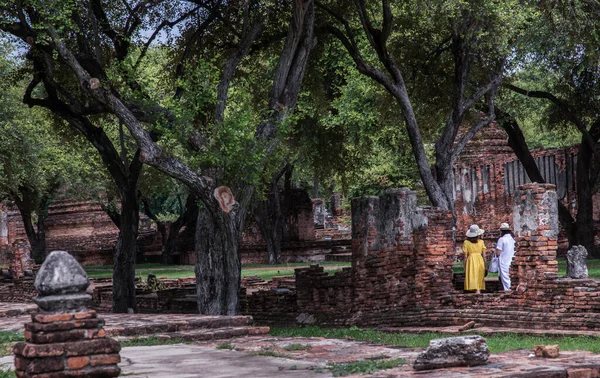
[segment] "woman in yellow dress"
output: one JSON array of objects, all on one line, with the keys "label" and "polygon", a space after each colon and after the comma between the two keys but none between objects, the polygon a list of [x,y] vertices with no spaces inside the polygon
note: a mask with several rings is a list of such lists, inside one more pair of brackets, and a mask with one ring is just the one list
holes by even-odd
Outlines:
[{"label": "woman in yellow dress", "polygon": [[485,289],[485,283],[484,279],[485,273],[485,254],[486,248],[483,241],[479,237],[485,232],[475,224],[471,226],[466,234],[467,238],[463,244],[463,252],[465,256],[465,274],[464,289],[470,291],[474,290],[478,294]]}]

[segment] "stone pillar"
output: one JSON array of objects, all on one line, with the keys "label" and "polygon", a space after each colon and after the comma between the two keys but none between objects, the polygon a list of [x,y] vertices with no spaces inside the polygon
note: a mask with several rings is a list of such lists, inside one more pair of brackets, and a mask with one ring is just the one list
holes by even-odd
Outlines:
[{"label": "stone pillar", "polygon": [[323,199],[319,198],[313,198],[312,201],[312,205],[314,217],[314,225],[315,229],[322,229],[325,227],[326,213],[326,209],[325,204]]},{"label": "stone pillar", "polygon": [[51,378],[83,376],[88,377],[117,377],[120,373],[120,369],[117,365],[120,361],[120,344],[106,335],[103,329],[104,321],[98,317],[95,311],[86,309],[92,297],[84,291],[90,285],[86,273],[73,257],[64,251],[54,251],[46,259],[35,279],[35,287],[40,295],[33,300],[39,305],[39,313],[32,315],[32,322],[25,324],[25,342],[18,343],[14,346],[16,377],[32,378],[37,377]]},{"label": "stone pillar", "polygon": [[24,276],[24,271],[30,267],[30,250],[28,246],[28,242],[23,239],[16,239],[12,246],[12,250],[13,254],[11,263],[9,269],[13,279],[18,279]]},{"label": "stone pillar", "polygon": [[342,215],[341,200],[341,194],[337,192],[333,192],[335,193],[332,193],[330,201],[331,201],[331,214],[334,216],[338,216]]},{"label": "stone pillar", "polygon": [[558,214],[558,205],[555,184],[545,184],[531,183],[518,187],[514,197],[513,220],[516,243],[516,251],[511,268],[511,279],[513,286],[513,290],[524,291],[530,286],[534,286],[542,280],[558,278],[558,264],[556,260],[558,229],[559,231]]},{"label": "stone pillar", "polygon": [[0,246],[7,245],[8,245],[8,216],[6,212],[2,210],[0,210]]},{"label": "stone pillar", "polygon": [[450,213],[434,209],[422,209],[416,206],[416,193],[405,188],[387,190],[380,197],[370,196],[352,199],[352,271],[358,310],[372,311],[374,302],[380,308],[412,309],[427,305],[433,297],[437,301],[440,293],[445,296],[452,291],[452,241],[448,236],[446,228],[451,228],[452,219]]}]

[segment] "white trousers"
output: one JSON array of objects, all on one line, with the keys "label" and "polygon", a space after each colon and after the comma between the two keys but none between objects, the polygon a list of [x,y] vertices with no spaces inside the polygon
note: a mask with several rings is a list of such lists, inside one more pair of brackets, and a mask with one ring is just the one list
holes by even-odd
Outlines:
[{"label": "white trousers", "polygon": [[510,259],[505,259],[501,256],[499,260],[499,274],[504,290],[510,290],[511,286],[511,282],[509,273],[510,267],[512,261],[512,257],[511,255]]}]

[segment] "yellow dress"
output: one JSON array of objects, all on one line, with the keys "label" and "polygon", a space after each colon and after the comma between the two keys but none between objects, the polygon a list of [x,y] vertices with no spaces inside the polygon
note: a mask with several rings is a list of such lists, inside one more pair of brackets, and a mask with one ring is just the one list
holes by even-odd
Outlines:
[{"label": "yellow dress", "polygon": [[482,254],[486,249],[483,240],[479,240],[475,243],[470,242],[469,240],[465,240],[463,246],[463,252],[466,256],[465,267],[465,273],[464,290],[485,290],[485,284],[484,277],[485,271],[485,263]]}]

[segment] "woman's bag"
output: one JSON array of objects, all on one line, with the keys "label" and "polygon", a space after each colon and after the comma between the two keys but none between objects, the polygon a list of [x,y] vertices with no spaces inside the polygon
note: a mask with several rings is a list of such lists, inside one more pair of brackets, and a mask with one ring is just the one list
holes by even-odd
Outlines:
[{"label": "woman's bag", "polygon": [[494,255],[493,255],[490,263],[488,268],[489,272],[496,273],[500,272],[499,271],[499,260],[498,256]]}]

